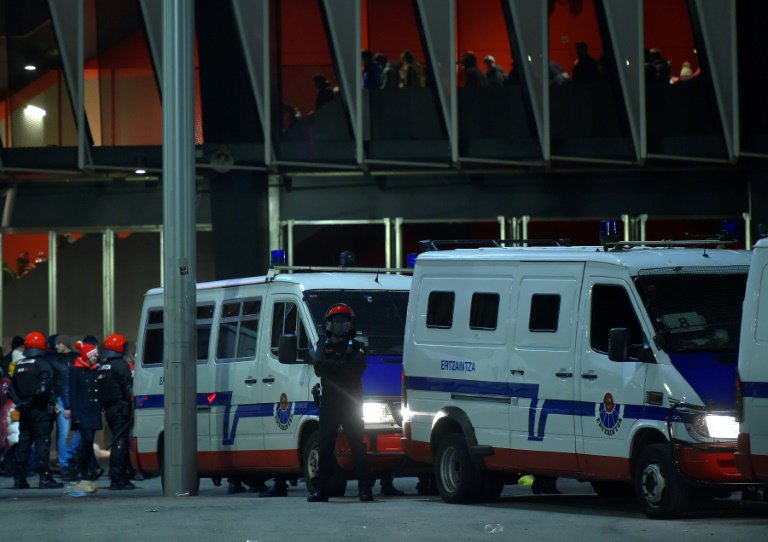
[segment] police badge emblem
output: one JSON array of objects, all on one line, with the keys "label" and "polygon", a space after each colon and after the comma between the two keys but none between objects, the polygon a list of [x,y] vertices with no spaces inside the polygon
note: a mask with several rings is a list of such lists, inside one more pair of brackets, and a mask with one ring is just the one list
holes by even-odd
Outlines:
[{"label": "police badge emblem", "polygon": [[295,403],[288,402],[287,395],[286,393],[281,393],[279,402],[275,403],[273,410],[273,415],[277,426],[282,430],[287,430],[291,423],[294,415],[295,407]]}]

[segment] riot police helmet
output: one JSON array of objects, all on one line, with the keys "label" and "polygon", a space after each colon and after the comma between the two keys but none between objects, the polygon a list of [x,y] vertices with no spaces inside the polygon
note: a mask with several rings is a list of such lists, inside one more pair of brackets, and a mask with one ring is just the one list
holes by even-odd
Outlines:
[{"label": "riot police helmet", "polygon": [[99,354],[102,359],[107,359],[120,358],[124,356],[127,340],[123,335],[115,333],[106,337],[101,348],[99,348]]},{"label": "riot police helmet", "polygon": [[32,332],[27,334],[24,341],[24,348],[23,355],[28,358],[45,355],[47,352],[47,343],[45,335],[40,332]]},{"label": "riot police helmet", "polygon": [[340,337],[347,336],[354,332],[354,311],[347,305],[343,303],[339,303],[331,306],[327,311],[325,315],[326,327],[326,334]]}]

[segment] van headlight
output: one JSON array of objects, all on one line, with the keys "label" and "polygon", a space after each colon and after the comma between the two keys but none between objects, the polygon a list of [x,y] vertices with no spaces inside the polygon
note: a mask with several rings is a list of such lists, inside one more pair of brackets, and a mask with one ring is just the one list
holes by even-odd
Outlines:
[{"label": "van headlight", "polygon": [[695,439],[702,442],[713,442],[733,440],[737,439],[739,432],[739,425],[734,416],[729,416],[709,414],[702,414],[693,416],[692,420],[685,424],[690,435]]},{"label": "van headlight", "polygon": [[401,419],[396,410],[400,410],[394,406],[393,404],[383,402],[363,402],[363,420],[365,424],[380,424],[399,425],[399,419]]}]

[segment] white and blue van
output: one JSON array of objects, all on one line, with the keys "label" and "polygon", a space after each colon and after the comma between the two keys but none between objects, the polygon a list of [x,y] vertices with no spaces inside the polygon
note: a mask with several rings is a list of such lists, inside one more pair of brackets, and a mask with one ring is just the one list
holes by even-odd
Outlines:
[{"label": "white and blue van", "polygon": [[404,350],[404,450],[412,459],[433,464],[439,493],[448,503],[498,499],[505,483],[514,483],[521,473],[588,480],[600,496],[635,496],[649,518],[669,518],[683,514],[694,496],[711,497],[739,489],[746,479],[733,462],[737,439],[735,384],[742,304],[751,252],[691,242],[620,242],[588,247],[496,247],[432,250],[418,255],[408,308]]},{"label": "white and blue van", "polygon": [[748,477],[758,481],[768,482],[768,238],[756,242],[749,274],[743,314],[738,366],[738,385],[740,429],[736,459],[739,469]]},{"label": "white and blue van", "polygon": [[[333,268],[304,271],[289,269],[272,270],[265,276],[197,284],[197,461],[199,476],[216,478],[246,475],[304,477],[311,492],[317,467],[318,413],[311,391],[318,380],[311,366],[303,363],[308,345],[314,345],[324,328],[324,314],[331,305],[344,302],[355,310],[357,337],[368,346],[367,370],[363,377],[365,439],[374,472],[397,472],[405,460],[401,444],[401,364],[405,319],[411,276],[387,271]],[[132,445],[132,460],[140,471],[153,475],[163,472],[164,394],[163,290],[159,288],[146,292],[137,337],[134,388],[135,420]],[[278,360],[279,338],[286,333],[298,337],[297,360],[286,365]],[[341,432],[336,449],[342,470],[352,471],[348,445]],[[347,479],[339,477],[341,486],[333,491],[342,493]]]}]

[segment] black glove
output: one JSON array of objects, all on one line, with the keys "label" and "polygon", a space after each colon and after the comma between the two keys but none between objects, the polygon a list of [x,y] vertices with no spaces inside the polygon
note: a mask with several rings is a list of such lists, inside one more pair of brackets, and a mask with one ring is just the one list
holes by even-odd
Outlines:
[{"label": "black glove", "polygon": [[313,387],[311,391],[313,398],[314,404],[318,407],[320,407],[321,403],[321,387],[319,383],[316,383]]}]

